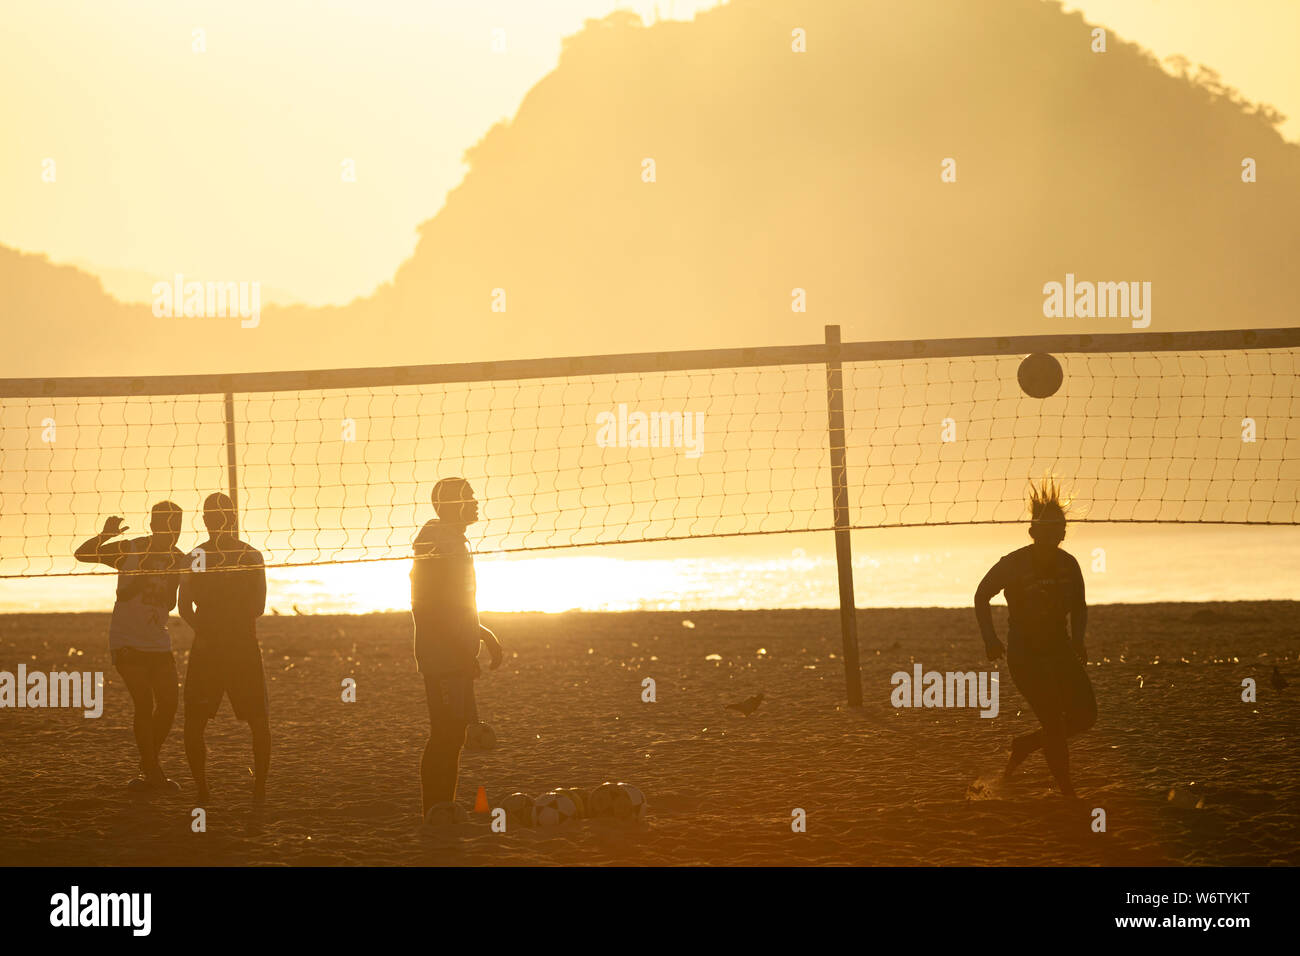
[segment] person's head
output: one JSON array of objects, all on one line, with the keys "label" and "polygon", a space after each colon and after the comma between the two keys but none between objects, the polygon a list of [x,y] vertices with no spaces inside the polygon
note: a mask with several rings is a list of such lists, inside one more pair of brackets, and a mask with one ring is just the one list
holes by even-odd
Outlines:
[{"label": "person's head", "polygon": [[152,536],[161,543],[171,547],[175,546],[180,537],[182,518],[182,511],[179,506],[170,501],[162,501],[155,504],[151,510],[150,525]]},{"label": "person's head", "polygon": [[432,503],[439,519],[449,524],[468,525],[477,522],[479,515],[479,507],[470,484],[463,477],[450,477],[439,480],[434,486],[431,497]]},{"label": "person's head", "polygon": [[221,492],[216,492],[209,495],[204,501],[203,520],[206,528],[211,535],[224,534],[233,534],[236,530],[235,510],[233,501],[229,495]]},{"label": "person's head", "polygon": [[1031,482],[1030,503],[1031,520],[1029,533],[1035,544],[1045,547],[1055,547],[1064,539],[1066,531],[1066,509],[1068,501],[1063,500],[1060,486],[1048,476],[1038,487],[1034,487]]}]

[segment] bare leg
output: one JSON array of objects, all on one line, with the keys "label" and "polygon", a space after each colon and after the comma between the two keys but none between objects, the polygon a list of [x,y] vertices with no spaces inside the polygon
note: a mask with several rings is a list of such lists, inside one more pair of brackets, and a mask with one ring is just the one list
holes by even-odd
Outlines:
[{"label": "bare leg", "polygon": [[133,703],[133,732],[140,758],[139,764],[142,774],[152,782],[159,782],[161,778],[158,756],[159,749],[154,742],[154,697],[147,667],[137,663],[119,663],[118,670],[126,685]]},{"label": "bare leg", "polygon": [[438,803],[454,801],[457,784],[461,749],[454,741],[440,735],[431,735],[424,750],[421,761],[421,783],[422,813],[427,814],[430,808]]},{"label": "bare leg", "polygon": [[[1060,666],[1053,678],[1053,684],[1048,692],[1051,703],[1050,709],[1044,711],[1031,703],[1043,724],[1043,729],[1014,738],[1004,776],[1009,776],[1015,768],[1037,750],[1043,748],[1050,769],[1066,796],[1074,796],[1070,782],[1068,751],[1066,745],[1068,739],[1091,728],[1096,721],[1096,705],[1091,686],[1081,662],[1071,658]],[[1041,715],[1046,712],[1050,719],[1044,722]],[[1035,698],[1046,696],[1040,691],[1035,694]]]},{"label": "bare leg", "polygon": [[1048,764],[1063,794],[1070,799],[1075,799],[1069,768],[1068,739],[1091,728],[1097,719],[1095,698],[1083,664],[1074,657],[1062,668],[1060,697],[1062,704],[1059,720],[1053,720],[1050,730],[1045,725],[1043,743]]},{"label": "bare leg", "polygon": [[421,790],[422,812],[426,816],[431,807],[439,803],[454,801],[458,777],[460,755],[466,739],[468,711],[473,704],[472,688],[467,695],[464,680],[453,677],[436,678],[425,674],[426,694],[430,717],[430,734],[421,758]]},{"label": "bare leg", "polygon": [[185,749],[190,768],[198,790],[197,801],[201,807],[209,801],[209,793],[206,782],[206,752],[204,736],[208,719],[195,714],[191,715],[187,711],[184,728]]},{"label": "bare leg", "polygon": [[254,803],[261,804],[265,799],[265,786],[270,764],[271,740],[268,717],[264,713],[254,717],[249,723],[253,740],[254,762]]},{"label": "bare leg", "polygon": [[1043,747],[1043,735],[1041,730],[1013,738],[1010,757],[1004,771],[1004,776],[1010,776],[1014,769],[1034,752]]},{"label": "bare leg", "polygon": [[1068,750],[1066,735],[1062,727],[1054,727],[1050,730],[1044,728],[1043,744],[1044,754],[1050,769],[1063,795],[1072,800],[1075,796],[1070,779]]},{"label": "bare leg", "polygon": [[153,673],[152,686],[154,708],[151,717],[151,741],[153,748],[153,763],[158,769],[159,783],[166,782],[160,766],[160,757],[162,746],[174,722],[178,701],[178,678],[173,657],[168,653],[166,666],[157,668]]}]

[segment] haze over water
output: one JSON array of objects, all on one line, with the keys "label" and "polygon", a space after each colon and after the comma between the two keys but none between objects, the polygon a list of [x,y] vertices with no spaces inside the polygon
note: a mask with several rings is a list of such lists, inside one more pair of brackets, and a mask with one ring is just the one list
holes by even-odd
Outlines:
[{"label": "haze over water", "polygon": [[[491,612],[588,610],[597,611],[781,608],[826,608],[839,606],[833,539],[828,532],[746,539],[744,554],[728,539],[578,549],[558,555],[482,555],[477,558],[480,609]],[[1075,525],[1071,528],[1064,547],[1081,562],[1091,604],[1184,601],[1300,599],[1300,557],[1295,528]],[[1021,525],[986,527],[928,528],[856,532],[853,536],[856,603],[860,607],[967,607],[980,577],[998,557],[1029,542]],[[268,612],[354,613],[409,609],[409,560],[273,569],[268,572]],[[113,598],[113,576],[82,576],[0,581],[0,612],[110,610]],[[1094,548],[1105,548],[1106,571],[1092,571]]]}]

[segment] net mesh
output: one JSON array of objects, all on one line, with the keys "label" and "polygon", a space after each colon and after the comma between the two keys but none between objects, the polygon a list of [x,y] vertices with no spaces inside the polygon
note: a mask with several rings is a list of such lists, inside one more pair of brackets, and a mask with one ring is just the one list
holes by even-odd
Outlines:
[{"label": "net mesh", "polygon": [[[233,400],[240,534],[263,552],[268,565],[286,566],[410,558],[413,536],[433,514],[429,492],[439,477],[467,477],[483,505],[475,535],[477,553],[554,549],[615,543],[824,530],[832,527],[826,367],[810,364],[691,371],[236,394]],[[855,528],[1024,521],[1027,481],[1050,472],[1062,479],[1072,498],[1071,520],[1296,524],[1300,468],[1296,348],[1217,351],[1065,354],[1062,389],[1044,401],[1024,395],[1016,379],[1020,355],[845,363],[843,374],[850,524]],[[0,399],[0,577],[87,573],[71,553],[111,515],[124,515],[131,536],[147,533],[148,510],[156,500],[174,500],[184,511],[183,551],[205,538],[199,510],[206,495],[229,487],[223,394]]]}]

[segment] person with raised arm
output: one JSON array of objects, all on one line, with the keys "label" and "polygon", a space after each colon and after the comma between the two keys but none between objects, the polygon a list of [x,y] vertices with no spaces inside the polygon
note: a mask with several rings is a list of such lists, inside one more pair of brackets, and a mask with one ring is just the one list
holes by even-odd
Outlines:
[{"label": "person with raised arm", "polygon": [[179,791],[179,784],[165,776],[160,763],[161,749],[173,723],[178,702],[178,677],[168,625],[169,612],[176,607],[181,572],[189,561],[177,547],[183,511],[171,501],[155,503],[150,516],[150,535],[113,541],[129,529],[120,516],[107,517],[101,533],[83,542],[73,553],[78,562],[103,564],[118,571],[115,601],[109,627],[109,646],[113,663],[125,683],[134,706],[133,729],[139,756],[139,776],[130,782],[131,789],[170,792]]}]

